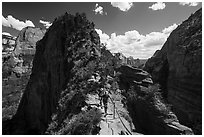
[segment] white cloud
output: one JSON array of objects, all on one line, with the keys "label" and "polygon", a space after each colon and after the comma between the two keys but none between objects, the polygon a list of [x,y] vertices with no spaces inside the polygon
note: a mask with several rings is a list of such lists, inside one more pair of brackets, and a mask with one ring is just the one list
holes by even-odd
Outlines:
[{"label": "white cloud", "polygon": [[161,10],[165,8],[166,7],[165,3],[161,2],[158,2],[149,7],[150,9],[155,10]]},{"label": "white cloud", "polygon": [[133,5],[133,3],[131,2],[111,2],[111,4],[113,7],[117,7],[118,8],[122,11],[128,11]]},{"label": "white cloud", "polygon": [[12,36],[10,33],[6,32],[2,32],[2,35]]},{"label": "white cloud", "polygon": [[137,30],[126,31],[124,35],[116,35],[116,33],[112,33],[110,36],[105,33],[103,33],[100,29],[96,29],[96,30],[100,37],[101,41],[101,43],[105,43],[107,48],[108,49],[113,53],[121,52],[122,53],[127,57],[131,56],[135,58],[146,58],[146,59],[152,56],[156,50],[161,49],[161,48],[170,34],[177,26],[178,25],[174,24],[166,28],[159,32],[152,32],[148,34],[144,35],[140,34]]},{"label": "white cloud", "polygon": [[43,24],[43,25],[47,30],[52,24],[52,23],[48,21],[39,20],[39,23]]},{"label": "white cloud", "polygon": [[95,8],[93,11],[96,13],[94,14],[99,14],[104,15],[102,14],[108,15],[106,14],[108,13],[103,11],[103,7],[98,5],[98,3],[96,3]]},{"label": "white cloud", "polygon": [[7,18],[4,18],[2,15],[2,25],[8,27],[15,28],[13,29],[21,30],[26,27],[28,26],[35,27],[35,26],[32,21],[28,20],[25,20],[25,22],[19,20],[15,18],[10,15],[8,15]]},{"label": "white cloud", "polygon": [[178,25],[174,23],[174,24],[162,30],[163,33],[165,34],[169,34],[176,28],[177,28]]},{"label": "white cloud", "polygon": [[104,33],[99,29],[95,29],[98,34],[99,34],[101,43],[106,43],[109,39],[110,37],[105,33]]},{"label": "white cloud", "polygon": [[5,19],[3,15],[2,16],[2,25],[8,27],[10,27],[10,23]]},{"label": "white cloud", "polygon": [[181,2],[178,4],[185,6],[185,5],[192,6],[196,6],[200,3],[198,2]]}]

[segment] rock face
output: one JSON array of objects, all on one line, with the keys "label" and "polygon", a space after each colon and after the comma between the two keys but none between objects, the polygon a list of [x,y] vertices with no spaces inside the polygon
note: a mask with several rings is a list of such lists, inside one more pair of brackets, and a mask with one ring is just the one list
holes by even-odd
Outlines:
[{"label": "rock face", "polygon": [[158,85],[153,84],[153,83],[150,76],[146,71],[139,69],[135,69],[128,66],[122,66],[116,71],[118,71],[122,74],[119,75],[119,81],[120,89],[124,90],[123,94],[126,98],[124,101],[130,114],[134,124],[137,133],[138,132],[143,134],[160,135],[167,135],[172,134],[170,135],[189,134],[193,134],[192,130],[189,128],[180,124],[176,116],[170,109],[166,103],[162,98]]},{"label": "rock face", "polygon": [[183,124],[188,126],[192,128],[196,134],[202,134],[202,9],[199,9],[180,25],[172,32],[167,40],[161,50],[156,52],[153,57],[149,59],[145,65],[145,69],[150,72],[155,82],[159,82],[165,90],[165,94],[168,100],[173,106],[175,112],[178,117],[179,121]]},{"label": "rock face", "polygon": [[[26,27],[20,32],[18,37],[17,40],[12,36],[3,35],[3,47],[4,47],[2,53],[2,88],[2,114],[3,120],[8,119],[10,119],[16,112],[20,99],[28,81],[31,73],[32,63],[34,56],[33,52],[35,52],[36,51],[28,47],[32,45],[33,46],[36,44],[37,40],[40,40],[43,36],[44,31],[38,28],[34,28]],[[24,54],[21,52],[17,52],[20,47],[22,47],[20,48],[28,51],[28,52]],[[34,34],[31,38],[30,33]],[[17,53],[19,54],[14,54]]]},{"label": "rock face", "polygon": [[[54,21],[52,26],[48,29],[43,39],[38,42],[37,41],[36,52],[33,62],[32,74],[31,75],[18,108],[17,112],[11,121],[8,122],[3,131],[7,134],[44,134],[44,133],[48,127],[48,125],[51,121],[51,117],[53,113],[57,111],[57,105],[60,110],[60,118],[58,122],[63,120],[63,118],[71,112],[75,110],[70,108],[76,105],[80,106],[82,104],[78,104],[77,99],[83,98],[80,93],[82,91],[73,92],[71,89],[69,90],[65,88],[71,88],[75,85],[73,83],[81,84],[80,83],[84,77],[86,71],[83,65],[91,65],[90,61],[100,56],[100,51],[99,46],[100,42],[99,37],[94,28],[94,24],[89,22],[86,18],[84,14],[77,14],[75,16],[65,13],[65,15],[58,18]],[[60,103],[65,102],[65,108],[58,106],[58,104],[59,98],[61,98]],[[63,96],[64,98],[59,97],[64,89],[63,94],[70,92],[69,96]],[[17,53],[27,53],[20,47]],[[73,98],[71,97],[74,96],[72,101],[68,102],[69,98]],[[22,41],[19,37],[18,42]],[[91,69],[87,70],[87,71],[91,72]],[[33,35],[33,32],[28,34]],[[79,106],[76,110],[80,109]],[[77,79],[79,81],[73,81]]]},{"label": "rock face", "polygon": [[16,45],[14,53],[17,55],[21,54],[25,55],[28,54],[33,55],[35,54],[36,46],[36,42],[40,40],[41,40],[44,35],[46,31],[47,30],[40,29],[42,28],[27,27],[23,29],[22,29],[19,34],[19,35],[16,40]]},{"label": "rock face", "polygon": [[[19,34],[15,42],[14,48],[10,53],[9,55],[7,51],[4,57],[4,54],[3,57],[3,65],[10,67],[10,69],[12,69],[14,73],[18,75],[22,75],[24,73],[28,73],[26,72],[31,71],[32,65],[32,60],[33,60],[36,49],[35,50],[36,42],[39,41],[44,36],[45,30],[40,29],[40,28],[27,27],[23,29],[22,29]],[[7,71],[3,71],[3,73],[5,72]],[[4,75],[3,76],[4,78]]]}]

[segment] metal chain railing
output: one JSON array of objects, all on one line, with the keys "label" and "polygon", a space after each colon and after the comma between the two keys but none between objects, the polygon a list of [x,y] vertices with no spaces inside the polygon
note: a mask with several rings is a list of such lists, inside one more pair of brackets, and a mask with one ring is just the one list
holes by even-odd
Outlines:
[{"label": "metal chain railing", "polygon": [[115,104],[113,100],[109,94],[110,99],[114,106],[114,113],[113,111],[114,114],[113,115],[115,119],[115,110],[116,112],[117,113],[120,120],[123,126],[130,135],[132,135],[131,131],[129,131],[129,130],[125,125],[121,118],[119,113],[117,107],[115,107]]}]

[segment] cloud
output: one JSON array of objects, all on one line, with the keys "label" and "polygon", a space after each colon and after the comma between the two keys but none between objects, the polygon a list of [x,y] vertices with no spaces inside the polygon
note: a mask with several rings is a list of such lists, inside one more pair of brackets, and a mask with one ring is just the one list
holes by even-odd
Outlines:
[{"label": "cloud", "polygon": [[200,3],[198,2],[179,2],[179,4],[185,6],[185,5],[192,6],[196,6]]},{"label": "cloud", "polygon": [[96,3],[95,8],[93,11],[96,13],[94,14],[99,14],[104,15],[102,14],[108,15],[106,14],[108,13],[103,11],[103,7],[98,5],[98,3]]},{"label": "cloud", "polygon": [[6,32],[2,32],[2,35],[11,36],[12,36],[10,33]]},{"label": "cloud", "polygon": [[96,30],[100,37],[101,43],[104,43],[109,50],[113,53],[121,52],[122,53],[127,57],[131,56],[135,58],[141,58],[146,59],[152,56],[156,50],[161,49],[161,48],[165,42],[172,31],[179,25],[176,24],[174,24],[170,26],[166,28],[165,28],[159,32],[152,32],[145,35],[140,34],[137,30],[133,30],[125,32],[124,35],[117,35],[116,33],[112,33],[110,36],[105,33],[103,33],[100,29],[96,29]]},{"label": "cloud", "polygon": [[161,2],[158,2],[149,7],[150,9],[155,10],[161,10],[165,8],[166,7],[165,3]]},{"label": "cloud", "polygon": [[10,23],[3,17],[5,16],[2,16],[2,24],[3,26],[10,27]]},{"label": "cloud", "polygon": [[166,34],[170,34],[178,25],[174,23],[174,24],[162,30],[163,33]]},{"label": "cloud", "polygon": [[118,8],[122,11],[128,11],[133,5],[133,3],[131,2],[111,2],[111,4],[113,7],[117,7]]},{"label": "cloud", "polygon": [[47,30],[52,24],[52,23],[48,21],[39,20],[39,23],[43,24],[43,25]]},{"label": "cloud", "polygon": [[13,29],[21,30],[26,27],[28,26],[35,27],[35,26],[32,21],[28,20],[25,20],[25,22],[19,20],[10,15],[8,15],[7,18],[4,18],[4,16],[2,16],[2,25],[8,27],[15,28]]},{"label": "cloud", "polygon": [[105,33],[104,33],[99,29],[95,29],[98,34],[99,34],[101,43],[106,43],[109,39],[110,37]]}]

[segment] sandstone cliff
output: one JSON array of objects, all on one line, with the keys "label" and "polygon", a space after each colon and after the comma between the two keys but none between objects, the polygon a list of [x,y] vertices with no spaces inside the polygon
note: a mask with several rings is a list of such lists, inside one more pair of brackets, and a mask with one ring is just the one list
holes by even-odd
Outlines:
[{"label": "sandstone cliff", "polygon": [[157,51],[153,57],[149,59],[145,65],[145,69],[150,72],[155,82],[159,82],[164,90],[164,94],[168,100],[173,106],[175,112],[180,122],[192,128],[196,134],[201,134],[202,130],[202,9],[199,9],[180,25],[171,33],[169,37],[160,51]]},{"label": "sandstone cliff", "polygon": [[[5,124],[3,132],[6,134],[44,134],[51,120],[52,113],[57,113],[58,122],[59,126],[63,121],[65,119],[73,113],[78,113],[84,104],[84,96],[83,92],[87,91],[82,87],[86,86],[85,79],[88,79],[94,68],[92,60],[94,60],[101,55],[99,46],[100,42],[99,37],[94,28],[94,24],[89,22],[84,15],[77,14],[74,16],[66,13],[65,15],[58,18],[54,21],[52,26],[47,31],[43,39],[36,43],[36,51],[33,63],[32,73],[23,95],[16,114],[13,119]],[[26,51],[22,50],[21,45],[17,52],[27,53]],[[80,87],[80,90],[74,86]],[[29,47],[33,49],[33,46]]]},{"label": "sandstone cliff", "polygon": [[23,54],[30,54],[34,55],[35,54],[36,46],[36,42],[40,40],[41,40],[44,35],[46,31],[47,30],[44,30],[40,28],[29,27],[25,27],[25,28],[21,30],[16,40],[16,46],[14,52],[16,55]]}]

